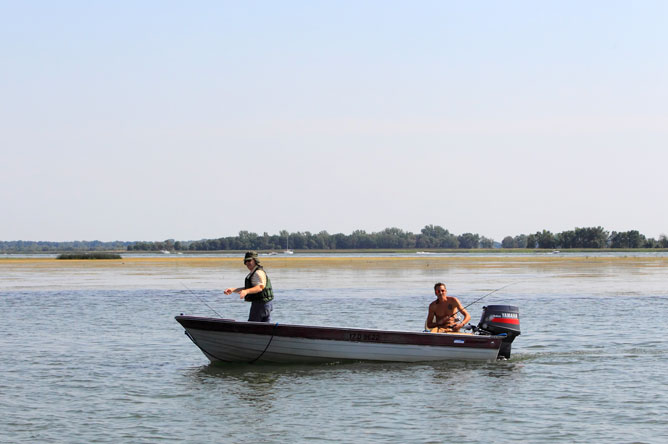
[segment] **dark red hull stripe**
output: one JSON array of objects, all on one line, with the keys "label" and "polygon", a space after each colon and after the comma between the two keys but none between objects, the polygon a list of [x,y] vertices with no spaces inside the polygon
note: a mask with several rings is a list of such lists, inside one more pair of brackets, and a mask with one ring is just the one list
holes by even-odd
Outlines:
[{"label": "dark red hull stripe", "polygon": [[187,316],[176,316],[176,320],[186,329],[253,334],[280,337],[285,337],[353,342],[362,342],[411,345],[422,345],[495,349],[499,349],[502,338],[497,336],[473,335],[457,335],[426,333],[400,332],[352,328],[342,328],[266,323],[244,322],[222,319]]},{"label": "dark red hull stripe", "polygon": [[519,325],[519,319],[511,318],[506,318],[494,317],[496,318],[492,318],[490,322],[510,324]]}]

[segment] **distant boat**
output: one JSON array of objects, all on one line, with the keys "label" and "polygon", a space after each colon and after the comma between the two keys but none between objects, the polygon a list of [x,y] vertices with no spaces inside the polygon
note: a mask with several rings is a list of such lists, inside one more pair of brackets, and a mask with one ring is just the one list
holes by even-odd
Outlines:
[{"label": "distant boat", "polygon": [[171,254],[171,252],[167,250],[161,250],[161,253],[164,254]]},{"label": "distant boat", "polygon": [[434,254],[436,253],[423,251],[419,251],[415,253],[418,255],[427,255]]},{"label": "distant boat", "polygon": [[560,250],[554,250],[553,249],[552,254],[557,254],[561,253]]},{"label": "distant boat", "polygon": [[287,236],[286,245],[286,250],[282,252],[285,254],[294,254],[294,252],[293,251],[289,249],[289,235]]}]

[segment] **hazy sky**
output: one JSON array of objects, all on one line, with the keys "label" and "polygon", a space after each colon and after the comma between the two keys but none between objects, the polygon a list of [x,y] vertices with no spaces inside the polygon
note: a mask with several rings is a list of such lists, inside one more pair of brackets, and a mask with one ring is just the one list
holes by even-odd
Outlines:
[{"label": "hazy sky", "polygon": [[357,228],[372,232],[391,226],[418,233],[426,224],[440,225],[454,233],[474,232],[500,241],[504,236],[596,226],[618,231],[635,229],[652,238],[668,231],[668,1],[229,1],[0,1],[0,240],[187,240],[236,235],[240,229],[275,235],[279,230],[350,233]]}]

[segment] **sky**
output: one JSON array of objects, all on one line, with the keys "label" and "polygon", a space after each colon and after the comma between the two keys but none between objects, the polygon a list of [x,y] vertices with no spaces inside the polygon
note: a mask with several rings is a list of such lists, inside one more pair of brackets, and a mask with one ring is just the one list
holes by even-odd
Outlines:
[{"label": "sky", "polygon": [[440,225],[455,234],[470,232],[501,241],[504,236],[601,226],[610,231],[637,230],[651,238],[668,232],[668,2],[661,1],[280,1],[0,1],[0,240],[79,241],[191,240],[235,236],[240,230],[277,235],[280,230],[339,233],[376,232],[392,226],[417,233],[427,224]]}]

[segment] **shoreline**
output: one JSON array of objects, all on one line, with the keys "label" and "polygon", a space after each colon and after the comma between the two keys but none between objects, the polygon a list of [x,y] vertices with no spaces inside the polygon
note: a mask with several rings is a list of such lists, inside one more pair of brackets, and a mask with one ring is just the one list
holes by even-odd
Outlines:
[{"label": "shoreline", "polygon": [[[498,248],[456,249],[427,249],[344,249],[328,250],[324,249],[292,250],[295,254],[326,254],[330,255],[347,254],[417,254],[421,253],[434,254],[454,254],[458,255],[477,254],[503,255],[526,254],[549,254],[555,251],[565,254],[574,253],[668,253],[668,248],[574,248],[568,249],[552,248],[548,249],[514,248]],[[7,251],[0,253],[0,259],[13,255],[28,255],[35,256],[44,255],[104,253],[117,254],[127,257],[155,254],[159,255],[162,251],[129,251],[125,250],[75,251]],[[168,252],[182,256],[213,255],[242,255],[248,250],[172,250]],[[280,255],[280,251],[272,250],[252,250],[261,255],[276,254]]]},{"label": "shoreline", "polygon": [[[412,268],[433,267],[437,268],[461,265],[465,266],[494,267],[504,268],[514,264],[549,266],[608,264],[650,264],[661,267],[668,266],[668,257],[646,256],[559,256],[555,255],[515,256],[503,256],[391,257],[335,257],[260,257],[261,263],[268,268],[316,268],[337,267],[386,268]],[[148,257],[124,257],[120,259],[71,259],[41,258],[37,257],[21,258],[0,257],[0,269],[17,267],[56,268],[86,268],[179,267],[195,267],[210,268],[214,267],[233,268],[244,268],[240,257],[198,257],[182,255],[182,256]]]}]

